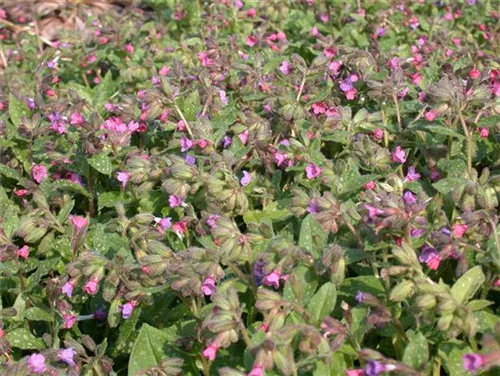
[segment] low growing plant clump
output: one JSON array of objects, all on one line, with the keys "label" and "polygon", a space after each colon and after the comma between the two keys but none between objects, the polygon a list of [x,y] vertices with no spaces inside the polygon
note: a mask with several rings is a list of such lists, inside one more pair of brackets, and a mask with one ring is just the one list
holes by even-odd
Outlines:
[{"label": "low growing plant clump", "polygon": [[497,0],[437,1],[337,1],[143,0],[127,7],[110,7],[96,17],[85,2],[69,2],[56,9],[65,27],[49,35],[39,28],[55,8],[46,7],[34,22],[25,4],[0,9],[0,148],[0,375],[294,375],[335,376],[499,374],[500,356],[500,234],[498,204],[500,192],[500,15]]}]

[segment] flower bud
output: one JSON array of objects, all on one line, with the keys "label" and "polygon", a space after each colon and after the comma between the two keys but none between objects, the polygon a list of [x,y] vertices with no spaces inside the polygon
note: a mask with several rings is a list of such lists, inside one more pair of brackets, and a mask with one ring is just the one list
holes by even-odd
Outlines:
[{"label": "flower bud", "polygon": [[397,285],[393,288],[390,294],[390,300],[397,302],[399,302],[405,300],[412,291],[414,286],[414,285],[413,281],[407,280],[405,280]]},{"label": "flower bud", "polygon": [[437,324],[440,330],[442,331],[446,331],[450,328],[452,320],[453,320],[453,316],[452,314],[448,314],[444,316],[443,316],[438,320]]},{"label": "flower bud", "polygon": [[417,297],[416,301],[416,305],[421,311],[425,311],[433,309],[436,305],[437,301],[434,295],[428,294],[426,294],[421,296]]},{"label": "flower bud", "polygon": [[457,308],[457,304],[456,303],[452,297],[440,297],[440,302],[438,306],[438,311],[442,314],[440,315],[445,315],[449,313],[453,313],[456,309]]}]

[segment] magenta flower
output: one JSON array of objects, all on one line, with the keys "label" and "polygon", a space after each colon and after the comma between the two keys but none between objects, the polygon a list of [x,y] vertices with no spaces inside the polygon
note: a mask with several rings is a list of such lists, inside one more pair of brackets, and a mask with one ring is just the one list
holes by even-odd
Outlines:
[{"label": "magenta flower", "polygon": [[308,206],[307,211],[310,213],[316,213],[320,212],[320,208],[318,206],[315,199],[311,199]]},{"label": "magenta flower", "polygon": [[407,174],[405,178],[405,182],[411,182],[419,180],[421,176],[418,172],[417,174],[415,167],[411,166],[408,169],[408,170]]},{"label": "magenta flower", "polygon": [[39,184],[44,180],[48,178],[48,172],[46,167],[42,165],[34,165],[32,169],[32,171],[33,179]]},{"label": "magenta flower", "polygon": [[372,131],[372,137],[373,137],[375,141],[379,142],[383,140],[384,138],[384,130],[381,128],[376,128],[376,129]]},{"label": "magenta flower", "polygon": [[117,179],[120,183],[121,182],[122,187],[125,187],[127,184],[130,178],[130,173],[121,171],[120,171],[118,172],[117,173]]},{"label": "magenta flower", "polygon": [[406,191],[403,196],[403,201],[405,204],[406,205],[412,205],[416,203],[417,203],[417,199],[415,195],[411,192],[410,191]]},{"label": "magenta flower", "polygon": [[319,176],[320,175],[322,171],[320,167],[313,163],[312,163],[305,167],[305,169],[307,178],[310,180],[315,178]]},{"label": "magenta flower", "polygon": [[368,376],[376,376],[384,372],[388,372],[392,371],[396,369],[395,365],[388,364],[384,364],[380,362],[374,360],[370,360],[372,361],[369,361],[365,369],[365,375]]},{"label": "magenta flower", "polygon": [[259,363],[255,363],[257,364],[254,364],[252,370],[249,372],[247,376],[265,376],[265,370],[263,365]]},{"label": "magenta flower", "polygon": [[245,145],[247,144],[248,139],[249,135],[249,131],[247,130],[245,130],[245,131],[239,134],[238,136],[241,142]]},{"label": "magenta flower", "polygon": [[232,143],[232,139],[231,137],[226,135],[225,137],[224,135],[223,142],[223,147],[224,149],[228,148],[231,144]]},{"label": "magenta flower", "polygon": [[314,114],[317,115],[326,113],[327,108],[324,102],[317,102],[312,104],[312,109]]},{"label": "magenta flower", "polygon": [[122,318],[124,319],[128,319],[130,318],[137,303],[134,301],[130,301],[121,306],[120,309],[122,313]]},{"label": "magenta flower", "polygon": [[280,71],[285,75],[289,75],[291,73],[292,69],[292,68],[291,64],[286,61],[283,61],[280,66]]},{"label": "magenta flower", "polygon": [[131,43],[127,43],[125,48],[126,52],[130,54],[134,54],[134,48],[132,44]]},{"label": "magenta flower", "polygon": [[88,225],[88,221],[85,217],[81,216],[76,216],[70,215],[69,218],[70,222],[72,225],[75,233],[81,233]]},{"label": "magenta flower", "polygon": [[209,216],[206,221],[207,224],[211,229],[216,228],[217,224],[217,220],[219,217],[218,215],[214,214],[213,214]]},{"label": "magenta flower", "polygon": [[216,284],[215,280],[212,276],[208,276],[210,277],[205,278],[200,288],[200,289],[204,294],[205,296],[209,296],[213,294],[216,290]]},{"label": "magenta flower", "polygon": [[463,355],[462,360],[463,364],[463,368],[467,371],[474,373],[481,369],[484,366],[485,362],[484,357],[480,354],[471,353]]},{"label": "magenta flower", "polygon": [[422,263],[426,263],[427,266],[432,270],[436,270],[439,266],[441,259],[439,254],[436,249],[433,248],[425,244],[419,256],[419,261]]},{"label": "magenta flower", "polygon": [[247,186],[252,181],[252,177],[251,174],[247,171],[243,171],[243,176],[240,180],[240,184],[243,186]]},{"label": "magenta flower", "polygon": [[372,220],[373,219],[379,215],[384,213],[383,210],[377,208],[368,204],[365,204],[365,208],[367,209],[367,213],[368,219]]},{"label": "magenta flower", "polygon": [[73,125],[80,125],[84,124],[85,120],[81,113],[77,112],[76,113],[72,113],[70,117],[70,124]]},{"label": "magenta flower", "polygon": [[394,70],[398,68],[399,66],[400,59],[397,57],[395,57],[391,59],[388,64],[391,70]]},{"label": "magenta flower", "polygon": [[170,195],[169,200],[169,204],[171,208],[175,208],[180,206],[184,206],[185,204],[178,196],[174,195]]},{"label": "magenta flower", "polygon": [[426,120],[431,121],[435,120],[437,118],[437,114],[434,110],[430,110],[426,112],[425,115],[424,114]]},{"label": "magenta flower", "polygon": [[202,353],[204,357],[211,361],[215,360],[216,356],[217,353],[219,349],[219,345],[218,345],[214,342],[215,343],[211,343],[208,347],[204,349],[203,353]]},{"label": "magenta flower", "polygon": [[406,154],[404,150],[399,146],[398,145],[392,153],[392,160],[393,162],[404,163],[406,162]]},{"label": "magenta flower", "polygon": [[366,294],[362,291],[357,291],[355,298],[356,302],[360,304],[364,302],[366,298]]},{"label": "magenta flower", "polygon": [[73,280],[70,280],[63,285],[61,289],[62,293],[66,295],[69,299],[70,297],[71,299],[75,284]]},{"label": "magenta flower", "polygon": [[344,372],[346,372],[346,376],[364,376],[364,370],[362,369],[349,369]]},{"label": "magenta flower", "polygon": [[467,230],[468,228],[468,226],[464,224],[455,224],[452,226],[453,234],[456,238],[461,238]]},{"label": "magenta flower", "polygon": [[94,295],[97,293],[99,280],[96,278],[90,278],[92,279],[88,280],[84,286],[83,290],[88,294],[90,295]]},{"label": "magenta flower", "polygon": [[367,183],[364,186],[364,188],[367,190],[374,190],[376,186],[376,183],[373,181],[371,181]]},{"label": "magenta flower", "polygon": [[264,277],[262,281],[263,285],[267,286],[271,286],[276,289],[279,289],[280,283],[280,279],[281,275],[280,271],[276,270],[274,270],[269,274]]},{"label": "magenta flower", "polygon": [[30,356],[27,363],[29,369],[31,373],[40,374],[44,373],[47,371],[47,367],[45,363],[45,357],[41,354],[35,353]]},{"label": "magenta flower", "polygon": [[483,138],[488,138],[489,134],[489,129],[487,128],[480,128],[480,137]]},{"label": "magenta flower", "polygon": [[254,36],[248,36],[245,41],[246,45],[250,46],[251,47],[255,46],[255,45],[257,42],[257,38]]},{"label": "magenta flower", "polygon": [[74,357],[76,354],[76,352],[74,348],[69,348],[65,349],[59,350],[57,355],[58,359],[69,365],[71,367],[75,367],[76,365],[75,360],[74,362]]},{"label": "magenta flower", "polygon": [[187,226],[186,222],[182,221],[179,221],[174,224],[172,228],[177,234],[178,236],[182,237],[183,235],[187,230]]},{"label": "magenta flower", "polygon": [[165,66],[163,66],[159,71],[160,76],[164,76],[168,75],[170,71],[169,67]]},{"label": "magenta flower", "polygon": [[63,327],[66,329],[71,329],[78,319],[78,316],[73,314],[67,313],[63,313],[63,318],[64,322]]},{"label": "magenta flower", "polygon": [[29,256],[30,252],[29,247],[26,245],[25,244],[22,248],[18,249],[17,254],[17,256],[22,258],[25,260],[27,260]]}]

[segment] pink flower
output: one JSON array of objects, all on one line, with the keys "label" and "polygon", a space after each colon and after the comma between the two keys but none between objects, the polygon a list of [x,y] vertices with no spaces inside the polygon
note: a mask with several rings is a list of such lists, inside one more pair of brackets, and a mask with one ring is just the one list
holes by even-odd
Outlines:
[{"label": "pink flower", "polygon": [[324,51],[323,52],[326,57],[331,58],[335,57],[336,53],[336,50],[332,47],[331,47],[324,49]]},{"label": "pink flower", "polygon": [[257,13],[255,8],[251,8],[249,9],[248,9],[246,13],[248,17],[252,18],[256,17],[256,15]]},{"label": "pink flower", "polygon": [[483,138],[487,138],[489,135],[489,129],[487,128],[480,128],[480,137]]},{"label": "pink flower", "polygon": [[432,182],[434,182],[440,179],[440,174],[438,169],[436,168],[432,168],[430,172],[430,178]]},{"label": "pink flower", "polygon": [[136,307],[137,303],[136,301],[131,301],[126,303],[120,307],[122,314],[122,318],[125,319],[129,319],[131,316],[135,307]]},{"label": "pink flower", "polygon": [[211,361],[215,360],[216,356],[217,353],[219,349],[219,345],[218,345],[215,343],[211,343],[202,353],[204,357]]},{"label": "pink flower", "polygon": [[245,41],[246,44],[251,47],[255,46],[255,45],[257,42],[257,38],[254,36],[248,36]]},{"label": "pink flower", "polygon": [[317,27],[315,25],[311,30],[311,36],[315,37],[320,34]]},{"label": "pink flower", "polygon": [[312,163],[305,167],[305,169],[307,178],[310,180],[315,178],[319,176],[320,175],[322,171],[320,167],[313,163]]},{"label": "pink flower", "polygon": [[88,219],[82,216],[76,216],[70,215],[69,218],[70,222],[72,225],[75,233],[79,233],[83,231],[88,225]]},{"label": "pink flower", "polygon": [[166,66],[163,66],[159,71],[160,76],[165,76],[169,74],[170,70],[170,68]]},{"label": "pink flower", "polygon": [[371,181],[367,183],[364,186],[364,188],[367,190],[374,190],[376,186],[376,183],[373,181]]},{"label": "pink flower", "polygon": [[255,364],[254,364],[252,369],[248,374],[247,376],[265,376],[264,367],[262,364],[258,363],[257,363]]},{"label": "pink flower", "polygon": [[398,68],[399,66],[400,61],[399,57],[395,57],[391,59],[388,64],[391,70],[394,70]]},{"label": "pink flower", "polygon": [[64,313],[63,316],[64,323],[63,326],[66,329],[71,329],[76,322],[78,318],[78,316],[73,314],[68,313]]},{"label": "pink flower", "polygon": [[292,68],[291,64],[286,61],[283,61],[280,66],[280,71],[285,75],[289,75],[291,72]]},{"label": "pink flower", "polygon": [[208,141],[204,139],[201,139],[197,141],[197,145],[202,149],[204,149],[208,146],[209,142]]},{"label": "pink flower", "polygon": [[203,292],[205,296],[209,296],[213,294],[216,290],[215,280],[212,276],[208,276],[210,277],[205,278],[200,288],[202,292]]},{"label": "pink flower", "polygon": [[71,298],[75,286],[75,282],[72,280],[71,280],[67,282],[62,286],[61,291],[64,294],[69,298]]},{"label": "pink flower", "polygon": [[326,112],[327,109],[325,103],[321,102],[315,102],[317,103],[313,103],[312,108],[313,112],[315,115],[327,113]]},{"label": "pink flower", "polygon": [[453,234],[456,238],[461,238],[467,230],[468,228],[468,226],[464,224],[455,224],[452,226]]},{"label": "pink flower", "polygon": [[495,81],[495,83],[493,85],[492,91],[495,96],[500,96],[500,81]]},{"label": "pink flower", "polygon": [[25,244],[22,248],[18,249],[17,254],[17,256],[22,258],[25,260],[27,260],[29,256],[30,252],[29,247],[26,245]]},{"label": "pink flower", "polygon": [[471,353],[463,355],[462,359],[463,365],[464,370],[474,373],[481,369],[484,365],[486,363],[484,358],[481,354]]},{"label": "pink flower", "polygon": [[132,44],[130,43],[128,43],[125,48],[126,52],[130,54],[134,54],[134,48]]},{"label": "pink flower", "polygon": [[423,77],[420,73],[416,73],[411,75],[411,78],[414,85],[419,86],[420,82],[422,81]]},{"label": "pink flower", "polygon": [[414,166],[410,166],[408,169],[408,170],[407,174],[405,178],[405,182],[410,182],[417,181],[421,176],[420,174],[416,172],[416,170]]},{"label": "pink flower", "polygon": [[32,171],[33,179],[39,184],[44,180],[48,178],[48,173],[47,168],[43,165],[34,165],[32,169]]},{"label": "pink flower", "polygon": [[342,65],[342,63],[337,61],[334,61],[329,64],[329,68],[335,75],[339,72]]},{"label": "pink flower", "polygon": [[344,94],[346,95],[346,99],[351,100],[353,100],[355,97],[357,93],[357,90],[354,88],[353,88],[349,90]]},{"label": "pink flower", "polygon": [[214,62],[207,56],[209,55],[205,52],[199,52],[197,56],[202,66],[208,66],[212,64]]},{"label": "pink flower", "polygon": [[170,217],[162,218],[157,217],[154,219],[157,224],[158,224],[158,231],[162,234],[168,229],[172,226],[171,223],[171,219]]},{"label": "pink flower", "polygon": [[175,195],[170,195],[169,200],[169,204],[171,208],[175,208],[180,206],[184,206],[185,204],[182,200],[182,199]]},{"label": "pink flower", "polygon": [[179,120],[177,123],[177,130],[181,132],[185,131],[186,127],[184,122],[183,120]]},{"label": "pink flower", "polygon": [[83,289],[87,294],[91,295],[95,295],[97,292],[98,288],[98,284],[99,280],[98,279],[94,277],[87,281]]},{"label": "pink flower", "polygon": [[45,357],[41,354],[36,353],[29,356],[27,364],[29,369],[31,373],[37,374],[41,374],[46,372],[47,371],[47,367],[45,363]]},{"label": "pink flower", "polygon": [[384,138],[384,130],[381,128],[376,128],[372,133],[372,137],[378,142],[382,141]]},{"label": "pink flower", "polygon": [[468,74],[470,78],[474,79],[474,80],[479,78],[480,76],[480,71],[476,68],[474,67]]},{"label": "pink flower", "polygon": [[266,286],[271,286],[276,289],[279,289],[280,281],[280,277],[281,275],[280,271],[276,270],[270,273],[263,278],[262,283]]},{"label": "pink flower", "polygon": [[426,112],[425,115],[426,120],[431,121],[435,120],[437,118],[437,114],[434,110],[430,110]]},{"label": "pink flower", "polygon": [[243,176],[240,180],[240,184],[243,186],[247,186],[252,181],[252,177],[251,174],[247,171],[243,171]]},{"label": "pink flower", "polygon": [[186,222],[180,221],[176,223],[175,223],[172,228],[179,236],[182,236],[187,230],[187,226]]},{"label": "pink flower", "polygon": [[398,145],[392,153],[392,160],[393,162],[404,163],[406,162],[406,154],[404,150],[399,146]]},{"label": "pink flower", "polygon": [[241,142],[245,145],[247,144],[248,139],[249,135],[249,131],[247,130],[238,135],[239,138]]},{"label": "pink flower", "polygon": [[383,210],[377,208],[368,204],[366,204],[365,207],[367,210],[367,215],[368,219],[373,219],[378,216],[378,215],[383,214]]},{"label": "pink flower", "polygon": [[364,370],[362,369],[352,369],[344,371],[346,372],[346,376],[364,376]]},{"label": "pink flower", "polygon": [[70,117],[70,124],[73,125],[80,125],[84,124],[85,120],[81,114],[82,113],[77,112],[76,113],[72,113]]},{"label": "pink flower", "polygon": [[130,175],[128,172],[124,172],[121,171],[117,172],[117,180],[122,183],[122,187],[125,187],[129,181]]},{"label": "pink flower", "polygon": [[500,288],[500,279],[497,279],[495,283],[494,282],[494,287]]}]

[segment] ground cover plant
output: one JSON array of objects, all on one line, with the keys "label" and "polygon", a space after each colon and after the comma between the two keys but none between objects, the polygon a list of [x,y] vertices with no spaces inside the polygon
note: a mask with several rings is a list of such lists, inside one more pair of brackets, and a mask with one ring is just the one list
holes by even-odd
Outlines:
[{"label": "ground cover plant", "polygon": [[437,1],[335,1],[146,0],[131,2],[3,2],[0,14],[0,375],[294,375],[336,375],[500,375],[500,234],[498,204],[500,189],[500,117],[499,4],[497,0]]}]

